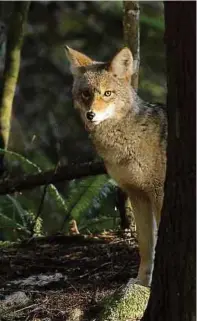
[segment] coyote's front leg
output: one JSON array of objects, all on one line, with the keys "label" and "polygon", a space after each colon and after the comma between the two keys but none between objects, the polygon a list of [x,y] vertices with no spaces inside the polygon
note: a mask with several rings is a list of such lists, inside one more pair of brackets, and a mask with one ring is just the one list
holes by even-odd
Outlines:
[{"label": "coyote's front leg", "polygon": [[148,195],[141,191],[134,191],[132,190],[128,192],[132,207],[135,219],[137,231],[137,235],[139,247],[140,257],[140,264],[138,272],[137,281],[140,284],[146,286],[150,286],[152,278],[152,274],[154,261],[154,256],[156,240],[156,227],[152,205]]}]

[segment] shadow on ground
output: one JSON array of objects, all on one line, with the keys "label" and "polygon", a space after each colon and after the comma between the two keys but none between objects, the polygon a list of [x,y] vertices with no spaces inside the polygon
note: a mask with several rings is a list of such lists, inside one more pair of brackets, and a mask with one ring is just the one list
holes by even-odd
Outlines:
[{"label": "shadow on ground", "polygon": [[[100,304],[101,300],[112,293],[127,282],[131,277],[135,277],[137,272],[139,261],[138,249],[134,238],[126,240],[117,233],[110,233],[94,236],[84,236],[80,235],[72,236],[56,236],[36,239],[16,245],[0,248],[0,321],[31,321],[35,320],[44,321],[55,321],[70,320],[81,321],[90,320],[98,315],[100,311]],[[12,299],[15,292],[15,303]]]}]

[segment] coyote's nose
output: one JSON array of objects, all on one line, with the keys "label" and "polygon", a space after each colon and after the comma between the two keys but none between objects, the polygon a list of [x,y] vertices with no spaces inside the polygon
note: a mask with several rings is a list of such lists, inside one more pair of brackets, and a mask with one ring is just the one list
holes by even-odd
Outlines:
[{"label": "coyote's nose", "polygon": [[91,121],[92,119],[93,121],[93,119],[95,115],[96,114],[92,111],[88,111],[86,114],[87,119]]}]

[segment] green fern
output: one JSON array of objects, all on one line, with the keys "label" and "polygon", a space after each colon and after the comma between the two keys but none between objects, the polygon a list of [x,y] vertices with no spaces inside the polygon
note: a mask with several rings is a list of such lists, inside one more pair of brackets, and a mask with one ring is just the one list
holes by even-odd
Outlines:
[{"label": "green fern", "polygon": [[[27,195],[30,195],[30,193],[26,192],[18,194],[18,201],[16,201],[15,197],[9,196],[10,200],[16,208],[20,214],[20,215],[15,218],[20,221],[23,220],[24,224],[24,213],[29,213],[29,221],[28,228],[30,228],[31,222],[36,216],[38,206],[37,202],[39,202],[38,195],[40,199],[40,193],[36,192],[31,192],[38,197],[34,198],[31,197],[27,198]],[[18,160],[20,165],[25,172],[30,173],[39,172],[43,172],[39,166],[23,156],[15,152],[9,151],[5,151],[0,148],[0,153],[4,153],[7,157],[7,161],[12,164],[14,160]],[[53,184],[50,184],[47,189],[47,193],[45,203],[49,202],[49,209],[51,206],[51,202],[55,203],[55,206],[59,212],[65,212],[67,208],[66,207],[64,199]],[[42,220],[38,219],[35,226],[36,232],[40,234],[41,232]],[[26,208],[26,210],[23,209]],[[43,188],[38,188],[41,189]]]},{"label": "green fern", "polygon": [[0,223],[1,229],[0,227],[1,235],[2,233],[4,239],[15,240],[19,238],[21,236],[26,236],[26,237],[30,234],[27,228],[21,224],[17,222],[17,220],[15,216],[11,217],[8,216],[6,211],[6,214],[2,212],[2,208],[0,208]]},{"label": "green fern", "polygon": [[20,162],[20,166],[22,166],[23,170],[28,173],[31,173],[36,171],[37,172],[41,172],[41,169],[36,164],[32,162],[28,159],[23,156],[22,155],[12,151],[6,150],[4,150],[0,148],[0,154],[2,154],[6,155],[6,159],[8,163],[12,163],[14,161],[18,160]]},{"label": "green fern", "polygon": [[78,225],[80,232],[85,233],[89,232],[90,233],[96,233],[108,230],[116,229],[119,226],[120,222],[120,218],[118,217],[111,217],[101,216],[103,217],[99,217],[89,220],[91,221],[87,221],[83,224]]},{"label": "green fern", "polygon": [[[87,227],[88,230],[92,232],[99,232],[103,230],[103,228],[108,229],[117,228],[119,223],[119,216],[116,210],[115,206],[116,184],[113,180],[109,179],[102,187],[92,200],[91,206],[87,212],[83,216],[83,220],[81,220],[78,226],[79,230],[83,230]],[[91,230],[90,227],[88,227],[91,226]]]},{"label": "green fern", "polygon": [[87,212],[91,205],[92,201],[95,196],[96,192],[98,194],[103,185],[105,184],[108,179],[107,175],[99,175],[95,177],[94,177],[93,181],[81,196],[81,197],[78,202],[75,206],[71,212],[71,215],[74,219],[79,220],[80,217],[81,221],[83,219],[82,215]]},{"label": "green fern", "polygon": [[72,217],[72,212],[77,205],[81,200],[83,197],[83,196],[91,184],[94,182],[95,178],[90,176],[91,177],[82,178],[84,179],[74,180],[70,181],[69,185],[67,189],[67,196],[65,200],[66,210],[65,214],[64,212],[63,220],[61,228],[65,233],[67,233],[69,228],[68,222]]},{"label": "green fern", "polygon": [[[78,180],[72,180],[68,185],[66,198],[64,198],[53,184],[48,185],[41,217],[36,221],[34,233],[41,234],[42,229],[51,233],[55,232],[54,228],[56,228],[56,232],[63,224],[64,233],[68,231],[70,218],[74,218],[79,222],[79,226],[85,226],[88,221],[97,218],[101,213],[101,217],[115,217],[112,209],[110,212],[110,205],[108,205],[108,200],[111,205],[111,210],[113,207],[113,197],[109,198],[113,193],[114,185],[107,175],[99,175],[95,177],[88,177]],[[15,216],[16,221],[29,230],[34,220],[38,210],[38,206],[41,199],[40,192],[35,190],[33,191],[26,191],[17,195],[17,200],[16,197],[9,196],[9,200],[13,206],[13,213],[18,212]],[[38,172],[42,172],[42,169],[36,164],[18,153],[10,151],[5,151],[5,153],[11,163],[17,159],[22,169],[27,173]],[[98,229],[102,224],[98,223]],[[3,150],[0,150],[0,154],[4,152]],[[38,189],[42,191],[43,187]]]},{"label": "green fern", "polygon": [[[31,172],[36,170],[36,172],[42,172],[42,170],[39,166],[23,156],[15,152],[6,150],[7,151],[2,151],[4,150],[0,149],[0,153],[5,153],[5,154],[13,157],[14,158],[18,158],[16,159],[20,160],[20,164],[26,172],[30,173]],[[61,195],[53,184],[50,184],[48,187],[48,191],[51,197],[52,196],[56,202],[57,206],[63,208],[64,210],[66,209],[64,200]]]},{"label": "green fern", "polygon": [[16,199],[16,198],[10,195],[6,195],[6,196],[8,199],[13,205],[13,210],[16,209],[17,214],[19,218],[17,221],[21,222],[22,226],[27,228],[26,216],[27,215],[25,210],[23,209],[21,205]]}]

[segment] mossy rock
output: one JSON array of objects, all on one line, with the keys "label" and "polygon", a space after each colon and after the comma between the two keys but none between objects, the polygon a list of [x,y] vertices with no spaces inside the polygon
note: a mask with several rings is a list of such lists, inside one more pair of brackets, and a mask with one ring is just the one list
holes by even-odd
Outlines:
[{"label": "mossy rock", "polygon": [[103,301],[104,307],[97,321],[131,321],[138,320],[142,317],[147,305],[150,293],[150,289],[146,287],[130,282],[126,289],[117,292]]},{"label": "mossy rock", "polygon": [[8,241],[0,241],[0,248],[4,248],[13,247],[19,244],[20,243]]}]

